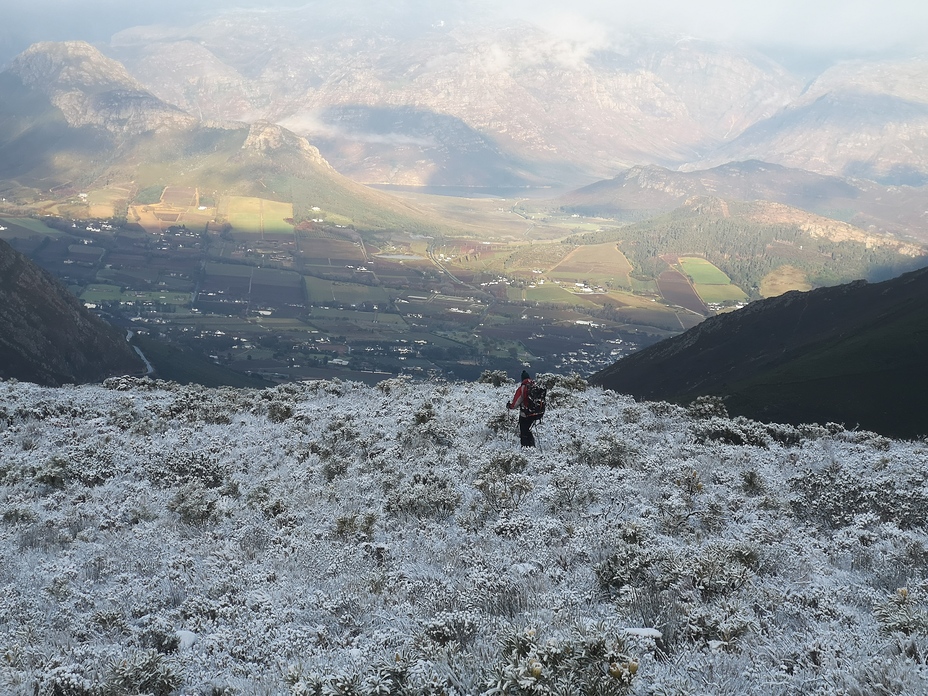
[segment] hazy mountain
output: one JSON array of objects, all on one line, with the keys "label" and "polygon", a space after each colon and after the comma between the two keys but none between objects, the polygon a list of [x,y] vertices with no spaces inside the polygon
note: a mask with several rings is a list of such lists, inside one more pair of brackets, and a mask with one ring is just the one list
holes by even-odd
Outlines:
[{"label": "hazy mountain", "polygon": [[711,169],[685,172],[674,171],[653,165],[633,167],[611,179],[597,182],[562,196],[557,201],[565,210],[582,214],[634,219],[670,211],[695,196],[712,196],[728,200],[776,202],[849,223],[867,232],[886,233],[928,241],[924,218],[927,190],[905,186],[884,186],[865,179],[850,179],[822,174],[756,161],[730,162]]},{"label": "hazy mountain", "polygon": [[706,159],[708,164],[718,164],[732,160],[758,159],[826,174],[863,177],[887,183],[920,185],[928,182],[928,59],[921,58],[904,61],[868,63],[864,62],[843,63],[828,70],[820,76],[796,99],[776,115],[756,123]]},{"label": "hazy mountain", "polygon": [[12,378],[52,386],[64,384],[99,381],[109,376],[136,372],[144,368],[142,361],[126,341],[122,332],[113,328],[88,310],[56,280],[0,239],[0,378]]},{"label": "hazy mountain", "polygon": [[755,302],[740,310],[713,317],[684,333],[629,356],[591,377],[591,382],[641,398],[688,401],[702,395],[722,396],[731,413],[777,422],[832,421],[855,425],[902,437],[916,437],[928,432],[923,416],[928,383],[924,367],[928,358],[928,270],[923,269],[874,285],[864,281],[802,293],[790,292],[778,297]]},{"label": "hazy mountain", "polygon": [[773,62],[757,55],[695,40],[673,41],[625,37],[615,41],[596,36],[567,40],[528,24],[477,23],[458,16],[412,28],[351,14],[339,6],[313,6],[311,10],[227,13],[196,26],[135,28],[115,35],[111,48],[138,78],[163,99],[204,117],[273,120],[311,138],[339,171],[367,182],[417,184],[520,184],[534,182],[590,181],[636,163],[678,163],[693,160],[783,107],[799,94],[801,84]]},{"label": "hazy mountain", "polygon": [[206,191],[260,195],[304,202],[311,190],[313,202],[364,224],[433,225],[432,221],[407,204],[356,183],[336,172],[306,139],[270,122],[202,121],[154,96],[126,72],[125,68],[84,42],[39,43],[16,58],[8,71],[0,73],[0,178],[8,180],[7,188],[26,187],[38,193],[59,185],[88,186],[104,178],[135,182],[136,187],[176,184],[194,186]]}]

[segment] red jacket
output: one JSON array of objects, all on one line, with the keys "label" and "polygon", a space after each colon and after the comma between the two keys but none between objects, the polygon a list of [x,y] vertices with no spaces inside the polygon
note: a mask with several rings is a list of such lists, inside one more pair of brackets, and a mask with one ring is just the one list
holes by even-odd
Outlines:
[{"label": "red jacket", "polygon": [[532,379],[524,379],[517,389],[513,398],[507,405],[508,409],[520,408],[520,415],[529,415],[526,409],[528,392],[529,388],[532,383]]}]

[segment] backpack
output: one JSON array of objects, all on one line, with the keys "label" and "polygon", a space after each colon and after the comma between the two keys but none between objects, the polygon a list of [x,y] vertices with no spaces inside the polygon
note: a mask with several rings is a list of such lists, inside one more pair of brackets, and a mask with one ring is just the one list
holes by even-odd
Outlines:
[{"label": "backpack", "polygon": [[537,421],[544,415],[546,407],[546,399],[547,389],[531,380],[528,386],[524,401],[524,407],[527,415],[534,417]]}]

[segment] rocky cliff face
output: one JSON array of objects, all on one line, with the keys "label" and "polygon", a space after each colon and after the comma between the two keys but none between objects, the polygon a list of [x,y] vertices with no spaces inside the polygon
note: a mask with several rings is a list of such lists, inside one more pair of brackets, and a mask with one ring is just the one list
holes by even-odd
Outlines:
[{"label": "rocky cliff face", "polygon": [[88,310],[62,286],[44,271],[0,239],[0,377],[17,379],[51,386],[99,381],[108,376],[136,372],[144,367],[142,363],[119,331],[108,325]]}]

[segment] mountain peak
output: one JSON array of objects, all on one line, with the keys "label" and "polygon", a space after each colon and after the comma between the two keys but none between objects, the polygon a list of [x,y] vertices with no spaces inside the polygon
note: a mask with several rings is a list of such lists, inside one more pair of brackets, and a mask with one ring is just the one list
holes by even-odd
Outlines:
[{"label": "mountain peak", "polygon": [[27,87],[42,93],[61,111],[70,126],[78,128],[88,126],[101,128],[116,133],[136,134],[170,128],[186,128],[195,124],[196,120],[178,108],[167,104],[154,96],[129,74],[122,64],[105,56],[87,42],[69,41],[65,42],[43,42],[35,44],[14,59],[9,71]]},{"label": "mountain peak", "polygon": [[76,89],[82,91],[96,91],[116,89],[146,91],[142,85],[130,75],[122,64],[103,55],[98,49],[83,41],[68,41],[64,42],[42,42],[34,44],[13,60],[9,71],[21,78],[24,84],[47,92],[52,89]]}]

